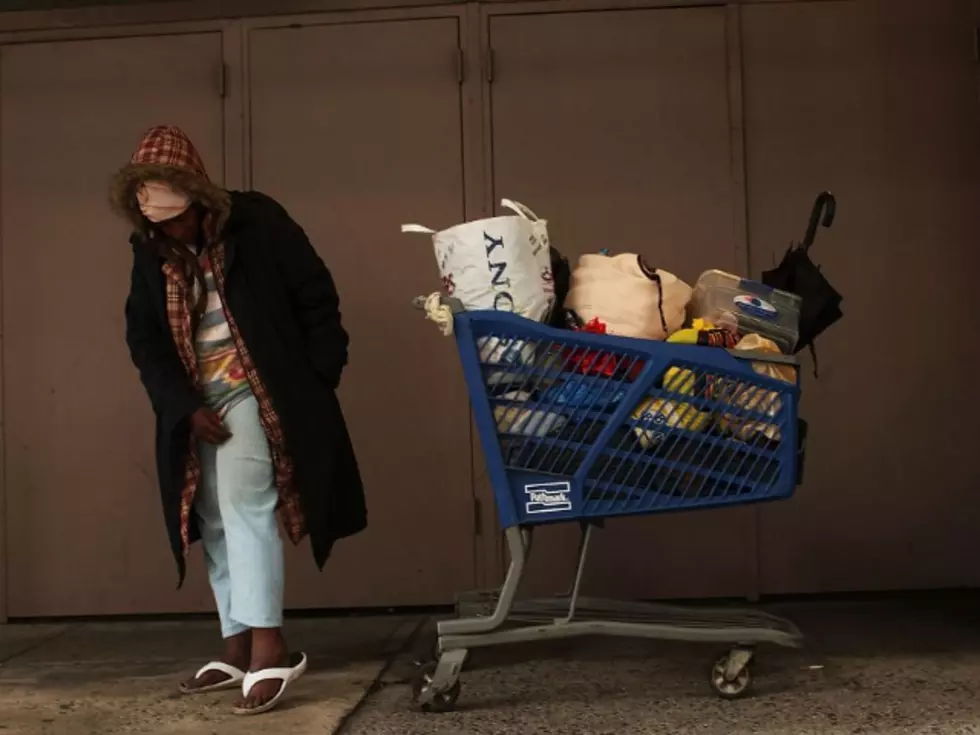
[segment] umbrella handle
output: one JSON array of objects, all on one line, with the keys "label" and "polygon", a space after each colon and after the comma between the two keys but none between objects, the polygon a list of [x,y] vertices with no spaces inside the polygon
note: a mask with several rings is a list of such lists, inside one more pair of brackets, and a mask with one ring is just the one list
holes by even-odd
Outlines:
[{"label": "umbrella handle", "polygon": [[818,225],[828,228],[832,226],[836,213],[836,200],[833,194],[829,191],[823,191],[816,199],[810,217],[807,230],[802,244],[804,249],[808,250],[815,240]]}]

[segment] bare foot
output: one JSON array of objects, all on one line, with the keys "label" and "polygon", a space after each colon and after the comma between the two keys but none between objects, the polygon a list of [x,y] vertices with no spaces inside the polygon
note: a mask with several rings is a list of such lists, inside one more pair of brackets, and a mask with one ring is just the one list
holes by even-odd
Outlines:
[{"label": "bare foot", "polygon": [[[225,639],[225,649],[220,661],[244,671],[248,668],[251,656],[251,630]],[[222,672],[213,670],[204,673],[201,677],[189,679],[181,683],[181,690],[186,693],[192,693],[196,690],[218,684],[229,679],[228,675]]]},{"label": "bare foot", "polygon": [[[287,645],[280,628],[257,628],[252,631],[251,663],[250,661],[249,672],[256,672],[271,668],[287,667],[292,665]],[[256,683],[237,706],[243,709],[251,709],[259,707],[274,698],[282,685],[282,679],[271,679]]]}]

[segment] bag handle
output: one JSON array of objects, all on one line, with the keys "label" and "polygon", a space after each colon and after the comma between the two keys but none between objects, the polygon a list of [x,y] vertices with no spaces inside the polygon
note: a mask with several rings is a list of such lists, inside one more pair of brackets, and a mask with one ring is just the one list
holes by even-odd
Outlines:
[{"label": "bag handle", "polygon": [[432,235],[436,234],[436,231],[430,228],[417,224],[403,224],[401,227],[401,233],[422,234],[427,234]]},{"label": "bag handle", "polygon": [[540,218],[527,206],[512,200],[505,198],[501,200],[501,207],[511,210],[523,218],[536,223]]},{"label": "bag handle", "polygon": [[663,310],[663,284],[662,279],[656,268],[650,267],[645,261],[642,255],[637,255],[637,261],[638,267],[642,274],[652,282],[656,284],[658,291],[658,310],[661,324],[665,337],[670,335]]}]

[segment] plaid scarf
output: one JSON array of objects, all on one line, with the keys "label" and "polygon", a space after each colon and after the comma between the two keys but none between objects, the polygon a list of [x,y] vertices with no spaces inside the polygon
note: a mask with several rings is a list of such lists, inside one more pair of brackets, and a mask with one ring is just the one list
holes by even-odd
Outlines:
[{"label": "plaid scarf", "polygon": [[[298,543],[306,534],[307,529],[299,497],[293,483],[293,464],[285,449],[285,441],[279,418],[273,407],[267,390],[261,379],[230,311],[225,307],[225,313],[241,362],[252,391],[259,405],[260,421],[270,444],[274,468],[275,480],[279,495],[279,509],[286,532],[293,543]],[[168,261],[162,268],[166,277],[166,298],[168,321],[179,355],[187,373],[196,386],[198,380],[198,371],[192,321],[190,286],[180,268]],[[189,533],[191,512],[201,476],[200,460],[196,438],[190,436],[180,508],[182,550],[186,554],[190,544]],[[224,304],[224,245],[218,244],[211,247],[210,256],[219,296]]]}]

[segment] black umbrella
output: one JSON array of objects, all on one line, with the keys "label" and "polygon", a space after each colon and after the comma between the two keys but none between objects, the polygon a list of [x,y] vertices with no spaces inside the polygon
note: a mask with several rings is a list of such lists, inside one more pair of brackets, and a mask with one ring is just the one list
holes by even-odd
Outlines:
[{"label": "black umbrella", "polygon": [[836,213],[836,198],[828,191],[820,194],[815,201],[803,242],[795,247],[791,245],[780,263],[775,269],[763,272],[762,279],[764,284],[773,288],[794,293],[802,298],[798,340],[796,353],[808,346],[814,354],[815,366],[816,357],[813,347],[814,339],[844,316],[841,310],[843,297],[828,281],[818,266],[813,263],[809,254],[819,225],[829,228],[833,223]]}]

